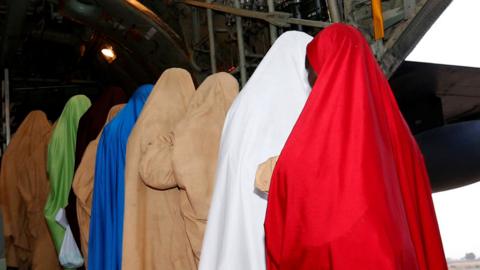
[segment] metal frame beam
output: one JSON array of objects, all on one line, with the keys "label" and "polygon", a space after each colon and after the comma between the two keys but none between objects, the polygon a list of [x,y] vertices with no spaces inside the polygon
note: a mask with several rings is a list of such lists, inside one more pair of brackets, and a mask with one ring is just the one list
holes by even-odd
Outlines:
[{"label": "metal frame beam", "polygon": [[416,4],[416,0],[403,0],[403,7],[405,14],[404,12],[405,17],[403,18],[408,19],[413,18],[415,15]]},{"label": "metal frame beam", "polygon": [[393,73],[404,60],[437,19],[449,5],[453,0],[436,0],[434,1],[427,1],[413,19],[411,19],[406,27],[401,27],[394,30],[398,33],[392,33],[391,37],[385,45],[386,50],[381,59],[383,69],[389,78]]},{"label": "metal frame beam", "polygon": [[6,143],[7,147],[10,141],[11,134],[10,125],[10,92],[9,87],[10,89],[9,76],[9,72],[8,68],[4,68],[4,73],[3,90],[4,94],[5,124],[5,133]]},{"label": "metal frame beam", "polygon": [[[209,37],[209,45],[210,57],[211,69],[212,73],[216,73],[217,72],[216,59],[215,38],[214,34],[213,16],[213,12],[211,9],[207,9],[207,21]],[[211,0],[207,0],[208,3],[211,3]]]},{"label": "metal frame beam", "polygon": [[334,22],[339,22],[341,21],[341,17],[338,6],[337,0],[329,0],[327,1],[329,12],[331,17],[331,21]]},{"label": "metal frame beam", "polygon": [[[271,44],[273,44],[277,38],[277,30],[275,26],[271,24],[269,25],[270,35],[270,40]],[[267,0],[268,9],[269,13],[275,12],[274,0]]]},{"label": "metal frame beam", "polygon": [[227,6],[222,4],[212,3],[203,2],[195,0],[177,0],[176,2],[188,5],[217,11],[231,14],[237,16],[257,19],[265,21],[275,26],[280,27],[290,27],[291,24],[307,26],[319,28],[324,28],[331,24],[328,22],[309,20],[294,18],[293,19],[292,14],[284,12],[263,12],[257,11],[247,10],[240,8]]},{"label": "metal frame beam", "polygon": [[[243,32],[242,17],[240,16],[236,16],[236,21],[237,39],[239,55],[239,61],[241,85],[243,87],[245,84],[247,79],[246,68],[245,52],[244,43]],[[240,8],[240,1],[238,0],[234,0],[234,4],[236,8]]]}]

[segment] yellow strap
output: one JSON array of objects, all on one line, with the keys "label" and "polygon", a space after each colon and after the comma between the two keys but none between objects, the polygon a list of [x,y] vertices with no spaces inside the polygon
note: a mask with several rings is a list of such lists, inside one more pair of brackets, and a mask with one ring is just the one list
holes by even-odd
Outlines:
[{"label": "yellow strap", "polygon": [[373,20],[374,36],[375,40],[383,39],[384,35],[384,26],[382,10],[381,0],[372,0],[372,10]]}]

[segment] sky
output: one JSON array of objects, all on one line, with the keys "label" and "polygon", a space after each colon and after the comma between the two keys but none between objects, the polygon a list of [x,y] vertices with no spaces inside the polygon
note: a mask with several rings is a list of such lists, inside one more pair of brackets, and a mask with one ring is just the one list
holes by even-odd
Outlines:
[{"label": "sky", "polygon": [[445,251],[447,258],[458,259],[464,257],[466,252],[473,252],[480,257],[480,181],[474,184],[452,190],[436,193],[433,195],[434,203],[438,220]]},{"label": "sky", "polygon": [[[450,5],[442,14],[406,59],[412,61],[474,67],[480,68],[480,0],[453,0]],[[447,258],[458,259],[464,257],[466,252],[473,252],[480,258],[480,182],[460,188],[434,194],[433,197],[438,221]]]},{"label": "sky", "polygon": [[480,0],[453,0],[452,2],[442,14],[406,59],[409,61],[413,61],[475,67],[480,67]]}]

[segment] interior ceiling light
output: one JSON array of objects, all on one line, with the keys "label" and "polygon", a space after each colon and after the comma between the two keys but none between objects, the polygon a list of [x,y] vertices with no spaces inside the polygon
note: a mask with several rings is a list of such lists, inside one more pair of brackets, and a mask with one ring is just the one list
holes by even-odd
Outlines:
[{"label": "interior ceiling light", "polygon": [[112,63],[116,58],[116,55],[112,47],[112,46],[107,45],[109,46],[102,47],[101,52],[103,56],[108,63]]}]

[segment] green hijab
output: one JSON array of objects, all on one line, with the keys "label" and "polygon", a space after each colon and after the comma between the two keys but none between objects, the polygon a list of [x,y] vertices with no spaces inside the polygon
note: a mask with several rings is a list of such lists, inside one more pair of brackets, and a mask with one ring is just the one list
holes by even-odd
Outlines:
[{"label": "green hijab", "polygon": [[60,251],[64,236],[65,230],[55,219],[58,210],[66,207],[68,203],[68,199],[74,174],[75,154],[76,140],[78,124],[81,117],[87,110],[91,104],[90,100],[85,95],[77,95],[70,98],[66,104],[62,113],[56,123],[48,146],[47,167],[51,189],[44,210],[45,217],[55,245],[57,252]]}]

